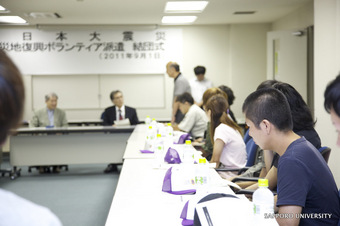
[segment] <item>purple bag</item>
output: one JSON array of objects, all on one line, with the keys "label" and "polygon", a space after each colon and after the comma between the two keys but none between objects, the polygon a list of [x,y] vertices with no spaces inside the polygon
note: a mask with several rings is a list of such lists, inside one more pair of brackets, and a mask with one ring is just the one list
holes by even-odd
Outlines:
[{"label": "purple bag", "polygon": [[184,144],[186,140],[189,140],[191,136],[190,135],[189,133],[185,133],[187,134],[182,134],[179,139],[177,143],[178,144]]},{"label": "purple bag", "polygon": [[164,158],[164,161],[171,164],[180,164],[182,162],[178,153],[177,150],[173,149],[174,148],[169,147],[169,149],[168,149],[166,154]]},{"label": "purple bag", "polygon": [[165,192],[172,194],[179,195],[188,194],[192,194],[196,192],[196,189],[183,190],[175,191],[172,190],[172,182],[171,184],[172,176],[172,167],[170,167],[167,171],[164,178],[163,182],[162,191]]}]

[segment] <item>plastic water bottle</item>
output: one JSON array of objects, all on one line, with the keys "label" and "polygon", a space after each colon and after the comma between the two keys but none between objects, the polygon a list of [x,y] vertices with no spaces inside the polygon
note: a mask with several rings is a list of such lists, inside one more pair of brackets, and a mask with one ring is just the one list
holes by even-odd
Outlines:
[{"label": "plastic water bottle", "polygon": [[200,157],[199,162],[196,166],[196,172],[195,179],[196,189],[198,193],[207,193],[210,179],[209,178],[209,166],[205,158],[201,158]]},{"label": "plastic water bottle", "polygon": [[155,163],[155,167],[159,168],[164,161],[164,141],[162,137],[161,138],[161,134],[157,134],[157,137],[154,143],[154,147]]},{"label": "plastic water bottle", "polygon": [[167,123],[167,125],[165,129],[166,129],[166,133],[165,135],[166,141],[169,146],[172,146],[173,142],[173,129],[171,125],[171,123]]},{"label": "plastic water bottle", "polygon": [[191,144],[191,140],[186,140],[183,148],[183,163],[193,163],[194,161],[193,152],[193,148]]},{"label": "plastic water bottle", "polygon": [[166,132],[166,136],[167,138],[171,138],[172,141],[173,137],[173,129],[171,123],[167,123]]},{"label": "plastic water bottle", "polygon": [[254,205],[254,214],[256,222],[260,222],[264,223],[261,225],[264,225],[266,221],[269,221],[265,217],[266,214],[268,216],[273,214],[274,212],[274,196],[272,192],[268,189],[268,180],[266,179],[259,179],[258,182],[259,188],[254,192],[252,200]]},{"label": "plastic water bottle", "polygon": [[147,150],[153,150],[153,148],[156,136],[155,132],[152,126],[149,126],[147,132],[146,131],[145,145],[144,149]]},{"label": "plastic water bottle", "polygon": [[145,124],[148,125],[151,123],[151,119],[149,115],[147,115],[145,119]]}]

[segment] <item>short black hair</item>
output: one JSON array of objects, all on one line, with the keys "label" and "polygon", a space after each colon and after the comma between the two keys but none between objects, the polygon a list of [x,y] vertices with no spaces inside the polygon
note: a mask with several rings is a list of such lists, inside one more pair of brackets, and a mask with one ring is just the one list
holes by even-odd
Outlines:
[{"label": "short black hair", "polygon": [[222,86],[217,87],[226,93],[228,97],[228,102],[229,106],[232,105],[235,98],[234,94],[233,93],[232,89],[224,85],[220,85]]},{"label": "short black hair", "polygon": [[123,93],[119,90],[114,90],[116,91],[112,91],[110,94],[110,98],[112,102],[114,98],[114,94],[115,95],[118,93]]},{"label": "short black hair", "polygon": [[260,123],[265,119],[269,121],[279,130],[283,132],[286,132],[293,129],[293,124],[291,112],[288,102],[286,98],[282,92],[276,89],[272,88],[264,88],[256,91],[250,94],[246,99],[243,104],[242,110],[247,118],[253,122],[256,128],[260,128]]},{"label": "short black hair", "polygon": [[274,88],[282,92],[285,96],[287,100],[290,107],[292,116],[293,124],[293,131],[310,130],[314,129],[315,122],[313,119],[312,113],[311,113],[310,109],[300,94],[294,87],[287,83],[279,82],[278,82],[273,85],[273,89]]},{"label": "short black hair", "polygon": [[194,68],[194,72],[196,76],[197,75],[203,74],[203,76],[206,72],[206,68],[203,66],[197,66]]},{"label": "short black hair", "polygon": [[324,105],[325,109],[329,114],[331,109],[333,109],[340,118],[340,73],[337,77],[328,84],[324,93]]},{"label": "short black hair", "polygon": [[262,89],[265,88],[269,88],[274,87],[272,86],[280,81],[274,80],[266,80],[262,82],[258,85],[258,86],[256,90]]},{"label": "short black hair", "polygon": [[177,97],[176,101],[185,104],[183,103],[187,102],[192,105],[194,104],[194,100],[191,94],[187,92],[184,93],[178,96]]}]

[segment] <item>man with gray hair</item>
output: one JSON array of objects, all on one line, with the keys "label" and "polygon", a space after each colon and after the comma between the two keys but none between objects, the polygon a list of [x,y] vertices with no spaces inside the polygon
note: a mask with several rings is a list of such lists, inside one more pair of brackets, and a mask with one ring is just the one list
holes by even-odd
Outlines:
[{"label": "man with gray hair", "polygon": [[54,93],[53,92],[46,95],[45,98],[46,107],[35,112],[33,117],[30,123],[30,127],[67,127],[68,125],[66,114],[64,111],[58,108],[57,107],[58,96]]},{"label": "man with gray hair", "polygon": [[[57,105],[58,97],[56,93],[53,92],[46,95],[45,94],[45,99],[46,107],[39,110],[35,112],[30,122],[30,127],[67,127],[68,123],[65,112],[57,107]],[[40,173],[46,173],[50,172],[50,166],[37,166],[37,169],[38,167]],[[60,167],[62,166],[55,165],[51,167],[53,167],[53,172],[55,173],[59,173],[60,171]]]}]

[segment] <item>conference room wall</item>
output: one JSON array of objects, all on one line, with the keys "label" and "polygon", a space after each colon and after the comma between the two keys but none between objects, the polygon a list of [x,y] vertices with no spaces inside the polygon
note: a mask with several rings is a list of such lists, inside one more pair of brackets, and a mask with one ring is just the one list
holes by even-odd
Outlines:
[{"label": "conference room wall", "polygon": [[[198,65],[204,65],[207,69],[206,75],[216,86],[224,84],[229,86],[235,91],[236,99],[233,109],[238,118],[242,118],[241,107],[245,96],[261,82],[265,79],[266,51],[266,34],[270,29],[270,24],[242,24],[238,25],[186,26],[176,26],[173,28],[181,28],[183,37],[183,61],[179,63],[183,74],[189,79],[195,78],[193,68]],[[165,100],[164,108],[137,108],[137,112],[140,119],[144,119],[148,115],[157,118],[170,118],[173,87],[173,79],[170,79],[165,72],[165,66],[164,64]],[[98,109],[65,109],[69,120],[84,119],[98,119],[100,115],[105,107]],[[32,110],[32,81],[33,75],[24,75],[24,79],[27,95],[24,116],[24,120],[30,120],[33,114]],[[131,92],[134,92],[133,85],[131,86]],[[143,95],[138,92],[133,95]],[[70,97],[75,93],[69,92]],[[140,84],[134,84],[137,88]],[[250,81],[247,77],[251,76]],[[128,100],[125,104],[129,105]],[[77,90],[72,91],[77,93]]]},{"label": "conference room wall", "polygon": [[302,30],[314,24],[314,4],[312,0],[310,3],[308,3],[287,15],[279,19],[272,23],[272,31],[281,30],[279,31],[286,30],[291,30],[293,29]]},{"label": "conference room wall", "polygon": [[314,55],[314,85],[315,97],[314,101],[315,109],[315,113],[317,121],[316,128],[322,140],[322,145],[328,146],[332,148],[332,150],[328,164],[339,187],[340,185],[340,166],[338,162],[340,158],[340,152],[339,147],[336,147],[337,133],[331,122],[329,114],[325,111],[323,106],[324,98],[323,94],[328,83],[332,80],[339,74],[340,70],[340,23],[339,19],[340,15],[340,0],[330,0],[326,1],[322,0],[315,0],[314,3],[315,14],[314,19],[315,28]]}]

